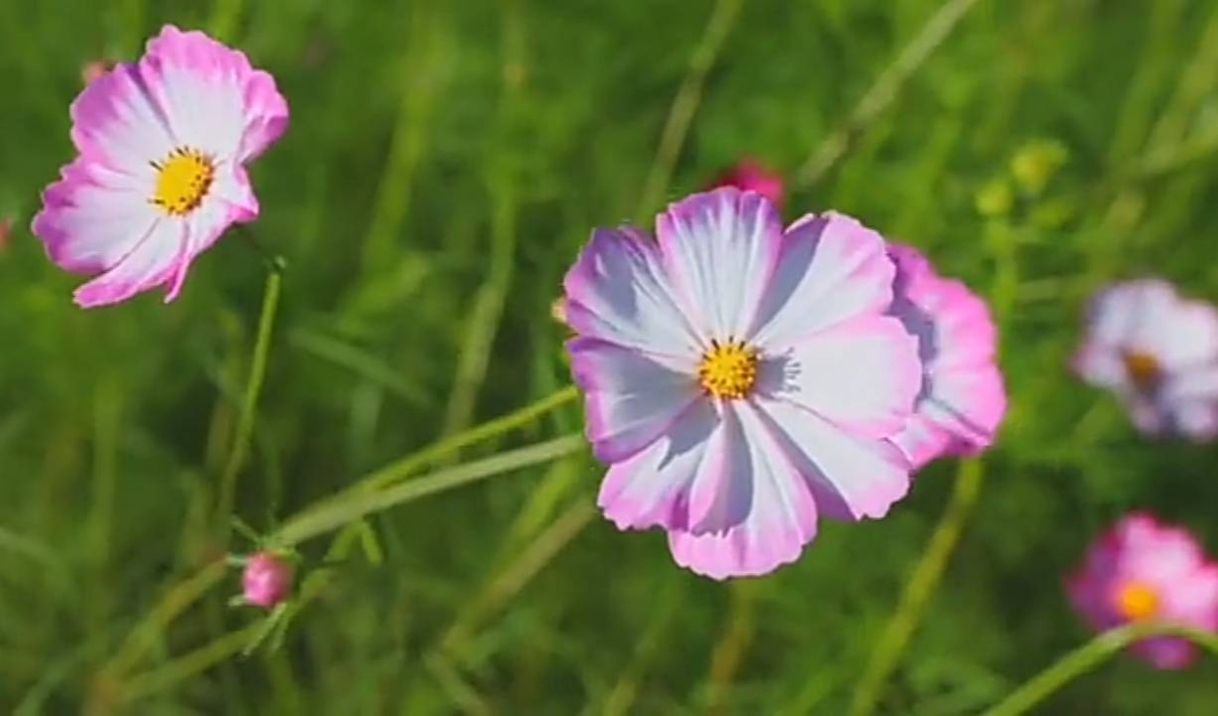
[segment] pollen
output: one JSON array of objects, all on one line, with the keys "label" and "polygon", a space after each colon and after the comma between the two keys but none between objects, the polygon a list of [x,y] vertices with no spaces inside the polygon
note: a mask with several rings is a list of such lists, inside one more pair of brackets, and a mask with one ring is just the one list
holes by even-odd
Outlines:
[{"label": "pollen", "polygon": [[215,178],[215,165],[210,157],[196,149],[185,147],[179,147],[170,152],[167,158],[160,162],[152,162],[153,167],[158,171],[155,190],[151,202],[172,216],[186,216],[198,208],[210,191]]},{"label": "pollen", "polygon": [[1162,377],[1162,369],[1158,360],[1153,356],[1147,353],[1139,351],[1128,351],[1123,354],[1123,361],[1127,375],[1134,386],[1144,393],[1154,392],[1160,384]]},{"label": "pollen", "polygon": [[711,347],[703,356],[698,368],[698,376],[701,387],[711,396],[722,399],[740,399],[748,396],[755,386],[758,374],[759,356],[757,350],[734,338],[726,342],[712,341]]},{"label": "pollen", "polygon": [[1145,621],[1156,616],[1159,610],[1160,601],[1159,596],[1155,590],[1144,582],[1136,581],[1130,581],[1121,586],[1114,596],[1114,605],[1118,613],[1125,619],[1131,622]]}]

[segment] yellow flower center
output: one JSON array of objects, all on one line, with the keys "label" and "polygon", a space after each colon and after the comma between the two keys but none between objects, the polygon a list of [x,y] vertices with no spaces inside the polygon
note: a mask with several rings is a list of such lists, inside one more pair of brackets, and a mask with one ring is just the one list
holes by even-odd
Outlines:
[{"label": "yellow flower center", "polygon": [[1162,370],[1158,361],[1154,356],[1138,351],[1126,351],[1123,356],[1123,360],[1128,377],[1141,392],[1153,392],[1158,386],[1162,377]]},{"label": "yellow flower center", "polygon": [[747,346],[742,342],[733,339],[723,343],[711,341],[711,349],[704,354],[698,368],[699,383],[707,393],[714,397],[724,399],[738,399],[746,397],[754,388],[758,374],[759,354],[755,349]]},{"label": "yellow flower center", "polygon": [[1114,599],[1116,609],[1121,616],[1132,622],[1144,621],[1155,616],[1159,608],[1159,596],[1153,588],[1143,582],[1131,581],[1119,587]]},{"label": "yellow flower center", "polygon": [[215,167],[212,159],[196,149],[180,147],[173,150],[165,160],[151,163],[158,171],[155,191],[151,201],[171,216],[185,216],[199,207],[211,188],[215,177]]}]

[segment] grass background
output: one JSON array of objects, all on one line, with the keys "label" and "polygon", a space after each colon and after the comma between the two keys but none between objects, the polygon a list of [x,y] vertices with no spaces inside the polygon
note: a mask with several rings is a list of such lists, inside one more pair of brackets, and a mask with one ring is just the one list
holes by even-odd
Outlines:
[{"label": "grass background", "polygon": [[[1218,171],[1218,5],[1211,1],[1021,0],[665,0],[615,3],[586,0],[181,1],[7,0],[0,4],[0,212],[18,223],[0,264],[0,616],[0,706],[25,713],[809,713],[842,714],[951,494],[972,514],[915,634],[880,695],[883,714],[971,714],[988,705],[1088,636],[1064,599],[1061,580],[1100,529],[1130,508],[1150,508],[1193,529],[1218,552],[1214,447],[1140,441],[1112,400],[1080,385],[1066,370],[1087,295],[1112,278],[1161,273],[1195,294],[1218,300]],[[675,568],[658,533],[620,534],[587,508],[602,472],[585,453],[388,511],[369,521],[382,564],[354,553],[296,617],[280,650],[236,658],[258,614],[222,606],[238,586],[232,574],[151,637],[121,670],[113,663],[134,626],[173,587],[221,550],[208,516],[231,442],[257,319],[264,264],[236,233],[197,262],[181,299],[167,308],[152,294],[112,309],[82,313],[68,300],[75,280],[52,267],[27,229],[41,189],[70,157],[67,108],[89,59],[131,59],[164,22],[212,30],[275,74],[293,109],[290,132],[253,170],[264,213],[250,233],[289,263],[251,463],[239,483],[238,513],[259,531],[397,457],[558,390],[568,382],[559,327],[547,315],[563,273],[592,226],[644,219],[748,154],[788,175],[788,217],[835,207],[925,251],[990,299],[999,317],[1012,406],[998,445],[971,474],[948,461],[926,470],[887,520],[855,525],[827,524],[799,562],[763,580],[718,585]],[[1120,658],[1055,695],[1043,714],[1211,714],[1218,702],[1218,662],[1166,674]],[[570,404],[522,432],[461,453],[462,460],[580,429],[579,409]],[[304,545],[312,564],[323,557],[327,539]]]}]

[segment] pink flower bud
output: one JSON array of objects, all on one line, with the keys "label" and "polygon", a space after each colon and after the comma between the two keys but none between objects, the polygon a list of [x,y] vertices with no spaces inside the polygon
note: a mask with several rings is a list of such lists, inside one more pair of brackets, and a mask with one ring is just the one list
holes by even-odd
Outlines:
[{"label": "pink flower bud", "polygon": [[84,64],[81,70],[81,78],[83,86],[87,86],[111,70],[112,63],[104,60],[94,60]]},{"label": "pink flower bud", "polygon": [[744,191],[752,191],[762,195],[777,207],[781,209],[783,205],[785,196],[785,185],[781,175],[771,171],[759,162],[751,159],[744,159],[719,177],[710,188],[716,188],[724,186],[732,186]]},{"label": "pink flower bud", "polygon": [[272,608],[285,600],[291,590],[293,575],[292,567],[280,557],[270,552],[260,552],[251,556],[246,563],[242,579],[243,585],[243,595],[247,603],[264,608]]}]

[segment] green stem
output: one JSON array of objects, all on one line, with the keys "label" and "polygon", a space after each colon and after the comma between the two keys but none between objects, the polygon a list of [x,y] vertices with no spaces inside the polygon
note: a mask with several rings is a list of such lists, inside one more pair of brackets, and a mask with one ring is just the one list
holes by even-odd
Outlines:
[{"label": "green stem", "polygon": [[498,454],[488,458],[441,471],[427,477],[371,492],[363,491],[350,492],[305,511],[289,521],[267,540],[271,543],[285,548],[341,527],[364,517],[434,493],[471,483],[498,474],[545,462],[574,453],[584,448],[585,442],[582,435],[573,434],[522,448]]},{"label": "green stem", "polygon": [[502,609],[507,602],[518,593],[576,537],[592,522],[599,512],[591,500],[581,500],[572,505],[528,546],[521,550],[520,555],[493,577],[450,627],[440,640],[437,652],[442,655],[453,654],[473,637],[476,631],[489,616]]},{"label": "green stem", "polygon": [[403,479],[424,466],[470,445],[484,441],[531,423],[540,417],[578,398],[580,392],[573,386],[568,386],[527,406],[463,432],[441,440],[424,449],[385,466],[361,480],[335,498],[340,498],[342,494],[379,490]]},{"label": "green stem", "polygon": [[[437,443],[373,473],[357,483],[355,487],[303,511],[286,523],[276,539],[297,535],[296,542],[319,533],[301,531],[317,529],[319,517],[331,516],[352,498],[367,500],[385,496],[386,491],[381,490],[436,459],[461,448],[516,429],[578,397],[578,392],[571,386],[514,412]],[[152,610],[130,634],[118,652],[101,670],[105,681],[112,682],[120,679],[135,666],[175,618],[197,601],[228,572],[223,560],[208,564],[167,591]],[[511,453],[506,453],[482,462],[455,468],[404,486],[426,495],[494,474],[481,474],[461,480],[453,479],[453,473],[480,465],[484,471],[487,462],[532,450],[535,459],[538,449],[557,442],[570,441],[566,448],[573,453],[584,441],[568,437]],[[14,536],[13,545],[25,547],[22,551],[37,556],[44,553],[53,556],[50,550],[37,550],[26,546]],[[395,503],[385,502],[385,508],[412,498],[409,494]],[[0,539],[0,547],[6,546],[4,540]],[[0,538],[6,535],[0,528]]]},{"label": "green stem", "polygon": [[209,25],[210,33],[221,41],[232,42],[243,11],[244,0],[217,0],[214,5]]},{"label": "green stem", "polygon": [[1186,639],[1218,656],[1218,636],[1181,625],[1149,623],[1129,625],[1102,633],[1089,642],[1079,647],[1022,685],[1001,702],[985,712],[984,716],[1013,716],[1026,713],[1068,683],[1088,673],[1130,645],[1143,639],[1154,637],[1171,636]]},{"label": "green stem", "polygon": [[225,634],[211,642],[170,662],[164,666],[130,679],[126,684],[120,694],[121,701],[127,703],[165,689],[207,669],[241,652],[263,625],[256,621],[239,630]]},{"label": "green stem", "polygon": [[687,72],[674,98],[653,163],[644,186],[637,217],[640,222],[660,203],[666,193],[678,158],[700,103],[705,81],[734,25],[742,5],[741,0],[719,0],[713,10],[702,39],[692,55]]},{"label": "green stem", "polygon": [[949,504],[935,531],[927,548],[907,583],[898,606],[889,621],[874,650],[855,691],[850,713],[856,716],[867,716],[874,712],[889,677],[899,662],[912,637],[932,596],[936,591],[977,499],[983,478],[982,464],[978,459],[960,461],[954,490]]},{"label": "green stem", "polygon": [[221,559],[206,565],[198,572],[169,589],[154,608],[133,630],[114,656],[101,669],[102,680],[119,679],[138,663],[145,653],[156,644],[171,621],[205,594],[213,586],[221,581],[227,571],[227,566]]},{"label": "green stem", "polygon": [[275,318],[281,292],[282,276],[279,264],[272,263],[268,274],[250,371],[233,445],[221,479],[218,515],[218,524],[226,535],[233,511],[237,478],[248,457],[260,394],[264,383]]},{"label": "green stem", "polygon": [[906,81],[923,65],[933,52],[947,39],[958,24],[980,0],[946,0],[926,22],[918,33],[875,81],[837,130],[828,136],[796,172],[793,184],[802,189],[819,181],[848,150],[852,142],[876,120],[898,96]]}]

